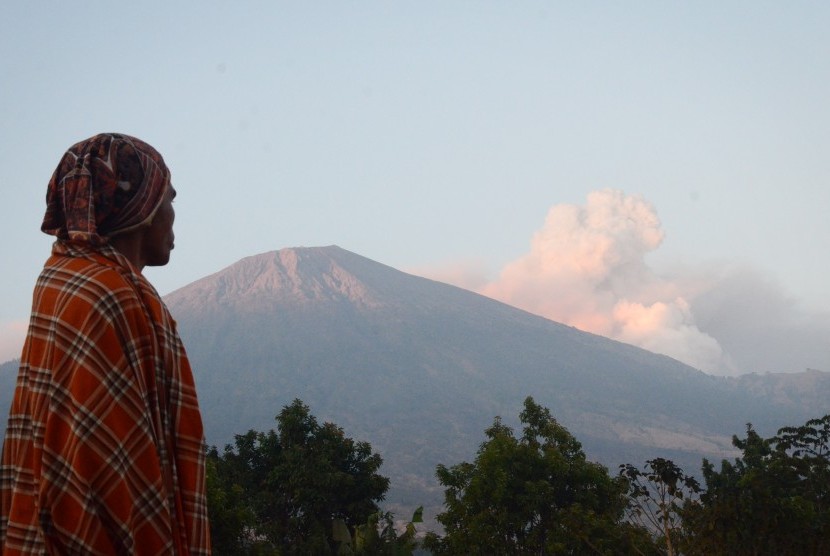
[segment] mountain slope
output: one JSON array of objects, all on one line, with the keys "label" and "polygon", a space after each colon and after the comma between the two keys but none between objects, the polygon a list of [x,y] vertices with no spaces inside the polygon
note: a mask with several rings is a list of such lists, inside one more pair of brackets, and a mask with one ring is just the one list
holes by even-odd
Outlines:
[{"label": "mountain slope", "polygon": [[[524,396],[533,395],[582,441],[589,455],[611,466],[627,461],[638,463],[650,456],[672,457],[694,471],[702,455],[718,458],[731,453],[730,437],[751,421],[764,433],[815,415],[817,408],[775,403],[761,387],[743,388],[737,381],[709,376],[674,360],[565,326],[455,287],[409,275],[336,247],[287,249],[250,257],[167,296],[166,301],[177,320],[195,370],[210,443],[223,444],[250,428],[273,429],[273,416],[295,397],[304,400],[321,420],[330,420],[343,427],[348,435],[370,442],[385,458],[384,472],[392,478],[391,501],[410,506],[441,501],[433,475],[436,463],[452,464],[471,458],[495,414],[514,424]],[[817,377],[817,387],[828,389],[827,375]]]},{"label": "mountain slope", "polygon": [[19,360],[11,360],[0,364],[0,421],[3,425],[0,431],[0,438],[4,438],[6,421],[10,407],[14,391],[19,365]]}]

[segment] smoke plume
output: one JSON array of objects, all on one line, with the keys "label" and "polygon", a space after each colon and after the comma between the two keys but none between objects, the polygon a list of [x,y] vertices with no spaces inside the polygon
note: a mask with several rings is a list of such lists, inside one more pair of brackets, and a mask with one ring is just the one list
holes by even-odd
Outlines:
[{"label": "smoke plume", "polygon": [[658,248],[665,236],[654,208],[644,199],[618,190],[606,189],[589,194],[585,206],[557,205],[551,208],[541,229],[534,234],[529,252],[506,266],[496,280],[478,289],[480,293],[556,321],[670,356],[707,372],[730,372],[719,342],[698,328],[683,287],[654,273],[645,262],[646,254]]}]

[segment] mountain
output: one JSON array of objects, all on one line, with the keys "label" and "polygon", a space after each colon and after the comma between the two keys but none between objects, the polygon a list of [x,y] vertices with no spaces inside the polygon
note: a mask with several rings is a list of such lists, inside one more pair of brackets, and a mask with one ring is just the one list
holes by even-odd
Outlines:
[{"label": "mountain", "polygon": [[231,443],[234,433],[275,428],[274,416],[295,397],[305,401],[319,420],[336,422],[352,438],[369,441],[384,457],[383,472],[393,480],[388,502],[405,511],[423,503],[435,509],[441,502],[441,491],[434,478],[435,465],[470,460],[496,414],[514,427],[525,396],[532,395],[582,442],[589,456],[608,465],[614,473],[617,464],[660,456],[672,458],[690,472],[699,470],[701,457],[718,459],[732,455],[731,434],[741,434],[749,421],[764,435],[827,412],[830,375],[816,372],[768,377],[753,375],[736,380],[707,375],[670,358],[547,320],[462,289],[410,275],[339,248],[333,247],[286,249],[250,257],[168,295],[166,301],[177,321],[195,371],[209,444]]},{"label": "mountain", "polygon": [[[335,422],[352,438],[368,441],[385,458],[381,472],[392,479],[386,507],[403,516],[423,503],[432,516],[442,503],[442,492],[434,477],[435,465],[471,460],[496,414],[514,428],[525,397],[531,394],[581,441],[589,457],[607,465],[614,473],[619,462],[642,464],[645,459],[661,456],[673,459],[688,472],[699,472],[702,457],[718,460],[732,455],[731,435],[743,433],[749,421],[764,435],[830,412],[830,374],[814,371],[792,374],[745,375],[736,379],[710,376],[672,359],[553,322],[459,288],[407,274],[334,246],[280,250],[250,257],[168,295],[166,301],[178,323],[194,369],[209,443],[222,446],[250,429],[267,430],[275,427],[274,416],[295,398],[301,398],[319,420]],[[17,361],[0,364],[0,411],[6,416],[17,371]]]},{"label": "mountain", "polygon": [[2,423],[2,429],[0,429],[0,439],[4,438],[5,434],[5,425],[15,387],[19,364],[19,360],[11,360],[0,364],[0,423]]}]

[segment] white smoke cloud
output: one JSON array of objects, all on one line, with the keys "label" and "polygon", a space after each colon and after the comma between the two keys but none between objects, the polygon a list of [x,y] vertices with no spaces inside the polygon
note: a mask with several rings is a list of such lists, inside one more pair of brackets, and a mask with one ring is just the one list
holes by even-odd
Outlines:
[{"label": "white smoke cloud", "polygon": [[585,206],[557,205],[551,208],[543,226],[533,237],[530,252],[506,266],[496,280],[479,289],[480,293],[556,321],[670,356],[707,372],[728,373],[733,371],[718,342],[697,326],[684,287],[673,281],[660,277],[647,266],[644,256],[660,246],[664,236],[660,221],[653,207],[644,199],[618,190],[606,189],[589,194]]},{"label": "white smoke cloud", "polygon": [[743,372],[796,372],[811,369],[830,371],[830,314],[801,303],[793,297],[770,275],[748,266],[732,264],[709,269],[709,286],[694,297],[691,308],[699,328],[717,339],[724,350]]},{"label": "white smoke cloud", "polygon": [[558,205],[551,208],[541,229],[533,236],[530,252],[505,266],[496,280],[489,279],[483,265],[462,263],[441,267],[424,268],[415,273],[470,289],[551,319],[670,356],[712,374],[729,375],[752,372],[796,372],[811,369],[830,371],[830,312],[819,312],[789,295],[770,273],[736,262],[701,263],[654,270],[645,263],[645,256],[660,247],[664,234],[655,210],[645,199],[612,189],[590,193],[584,206]]},{"label": "white smoke cloud", "polygon": [[9,321],[5,322],[0,322],[0,363],[15,359],[20,357],[27,329],[28,323],[20,321]]}]

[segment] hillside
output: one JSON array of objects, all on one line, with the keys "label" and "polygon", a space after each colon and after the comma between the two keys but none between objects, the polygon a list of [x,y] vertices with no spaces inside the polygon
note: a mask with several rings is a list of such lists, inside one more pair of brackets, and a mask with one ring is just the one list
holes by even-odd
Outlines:
[{"label": "hillside", "polygon": [[[731,455],[730,437],[751,421],[762,434],[773,434],[780,426],[797,424],[829,412],[830,374],[815,371],[793,374],[746,375],[733,379],[710,376],[669,358],[562,325],[453,286],[409,275],[337,247],[286,249],[250,257],[168,295],[166,300],[177,321],[194,367],[209,443],[222,446],[249,429],[267,430],[274,427],[274,416],[295,397],[304,400],[318,419],[336,422],[351,437],[368,441],[385,457],[382,472],[393,480],[387,506],[405,513],[420,504],[428,505],[428,515],[438,509],[442,495],[433,475],[437,463],[452,464],[471,458],[495,415],[514,427],[524,398],[530,394],[581,440],[589,456],[615,469],[622,462],[640,463],[653,456],[671,457],[689,471],[698,471],[701,457],[717,459]],[[0,364],[0,411],[6,416],[17,370],[17,361]]]},{"label": "hillside", "polygon": [[[177,319],[195,369],[210,443],[222,445],[249,428],[272,429],[274,415],[295,397],[304,400],[320,419],[336,422],[355,438],[367,440],[385,457],[384,471],[393,479],[390,501],[410,506],[441,501],[433,476],[434,466],[471,458],[495,414],[514,424],[524,396],[533,395],[581,440],[590,456],[610,466],[660,455],[673,458],[690,469],[698,467],[702,456],[718,458],[731,454],[730,437],[752,422],[764,433],[823,413],[824,400],[817,395],[810,406],[782,402],[760,385],[710,376],[669,358],[568,327],[452,286],[412,276],[336,247],[285,249],[248,258],[169,295],[166,300]],[[828,375],[816,374],[810,390],[828,392]]]},{"label": "hillside", "polygon": [[17,360],[13,360],[0,364],[0,422],[2,422],[2,430],[0,430],[0,438],[5,437],[5,426],[14,390],[19,364]]}]

